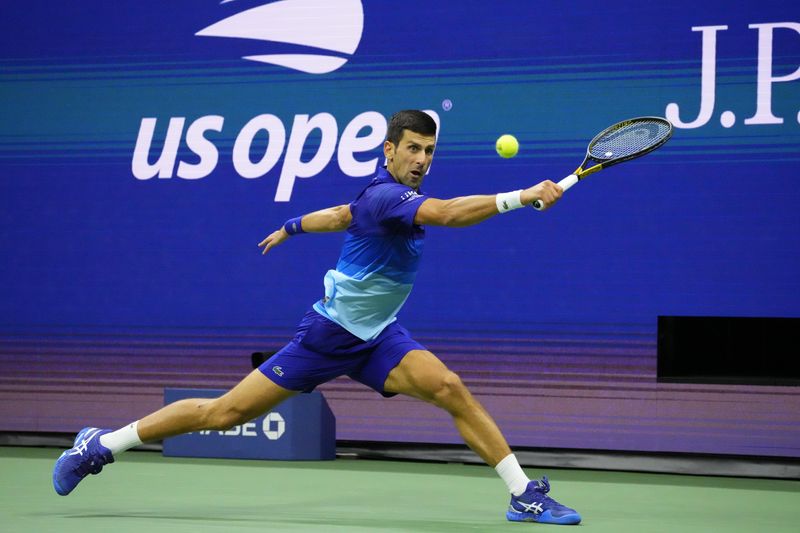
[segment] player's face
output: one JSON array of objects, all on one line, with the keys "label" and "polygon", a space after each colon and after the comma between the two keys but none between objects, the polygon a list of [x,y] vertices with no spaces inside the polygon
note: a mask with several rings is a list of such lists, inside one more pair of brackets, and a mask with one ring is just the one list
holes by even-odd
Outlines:
[{"label": "player's face", "polygon": [[387,159],[387,169],[397,181],[418,191],[432,161],[436,141],[435,136],[422,135],[406,129],[397,145],[385,140],[384,147],[384,153]]}]

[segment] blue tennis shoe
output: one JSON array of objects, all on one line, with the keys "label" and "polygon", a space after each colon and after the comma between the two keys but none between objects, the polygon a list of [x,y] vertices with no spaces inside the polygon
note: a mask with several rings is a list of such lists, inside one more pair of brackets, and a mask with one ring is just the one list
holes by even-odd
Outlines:
[{"label": "blue tennis shoe", "polygon": [[72,448],[63,452],[56,462],[53,471],[53,486],[58,494],[64,496],[69,494],[78,484],[81,480],[89,474],[98,474],[106,464],[115,462],[112,453],[98,442],[100,436],[111,431],[97,428],[88,427],[81,430],[76,437]]},{"label": "blue tennis shoe", "polygon": [[524,493],[519,496],[512,496],[506,516],[509,521],[526,522],[534,522],[554,524],[571,525],[580,524],[581,516],[574,510],[559,503],[547,495],[550,490],[550,485],[546,476],[539,480],[530,481]]}]

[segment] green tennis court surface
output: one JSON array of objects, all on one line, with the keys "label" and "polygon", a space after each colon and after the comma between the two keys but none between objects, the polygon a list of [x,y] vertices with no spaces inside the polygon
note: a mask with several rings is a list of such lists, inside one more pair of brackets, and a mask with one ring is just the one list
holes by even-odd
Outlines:
[{"label": "green tennis court surface", "polygon": [[[69,497],[56,496],[51,484],[51,469],[60,449],[0,447],[0,532],[148,532],[303,531],[330,532],[391,531],[435,532],[444,531],[558,531],[571,526],[509,523],[503,518],[508,501],[504,486],[490,468],[470,465],[355,460],[303,463],[165,458],[154,452],[129,452],[97,476],[86,478]],[[607,532],[752,532],[767,533],[800,531],[800,481],[702,477],[575,470],[550,470],[543,473],[527,467],[529,475],[548,474],[553,484],[552,496],[579,511],[583,515],[582,531]]]}]

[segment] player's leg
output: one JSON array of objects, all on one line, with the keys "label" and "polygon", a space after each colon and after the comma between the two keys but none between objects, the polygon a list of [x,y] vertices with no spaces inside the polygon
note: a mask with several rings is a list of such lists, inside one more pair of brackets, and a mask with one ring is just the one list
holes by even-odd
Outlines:
[{"label": "player's leg", "polygon": [[186,399],[170,404],[143,418],[116,431],[87,427],[78,433],[72,448],[62,453],[55,465],[53,473],[53,484],[57,494],[68,495],[86,475],[99,473],[105,464],[112,463],[119,454],[139,444],[202,429],[228,429],[233,426],[244,423],[267,411],[297,392],[282,387],[270,380],[259,370],[254,370],[232,389],[221,397],[213,399],[206,398]]},{"label": "player's leg", "polygon": [[67,495],[88,473],[99,473],[103,465],[114,461],[114,456],[140,443],[202,429],[226,429],[248,421],[262,414],[299,391],[310,391],[319,384],[351,371],[360,365],[362,357],[329,357],[308,348],[304,340],[309,331],[315,331],[314,337],[322,346],[335,348],[342,341],[340,328],[331,336],[326,328],[329,322],[313,310],[307,313],[299,324],[295,338],[227,393],[216,399],[188,399],[175,402],[131,424],[113,432],[96,428],[86,428],[78,434],[74,446],[59,458],[54,469],[53,484],[58,494]]},{"label": "player's leg", "polygon": [[168,405],[138,421],[137,432],[142,442],[155,441],[172,436],[204,429],[213,430],[227,430],[234,426],[247,422],[269,410],[296,393],[278,385],[268,378],[259,370],[254,370],[232,389],[219,398],[211,399],[206,398],[184,399]]},{"label": "player's leg", "polygon": [[447,411],[452,417],[457,429],[468,446],[474,451],[489,465],[493,467],[512,452],[493,419],[478,401],[471,394],[458,375],[451,371],[431,352],[424,350],[411,350],[389,374],[384,385],[385,391],[414,397],[435,405]]},{"label": "player's leg", "polygon": [[506,483],[512,496],[506,515],[509,521],[529,521],[559,524],[577,524],[582,520],[576,511],[560,504],[547,495],[550,489],[549,482],[545,476],[541,481],[530,481],[524,473],[495,422],[479,402],[473,396],[457,374],[451,371],[432,353],[426,350],[411,350],[389,373],[384,384],[384,392],[398,393],[414,397],[433,404],[445,410],[451,415],[458,430],[464,440],[486,463],[495,468]]},{"label": "player's leg", "polygon": [[259,370],[254,370],[232,389],[219,398],[191,398],[174,402],[143,418],[116,431],[108,433],[102,432],[99,436],[99,442],[115,456],[139,444],[199,430],[225,430],[248,421],[269,410],[295,393],[280,386],[269,379]]}]

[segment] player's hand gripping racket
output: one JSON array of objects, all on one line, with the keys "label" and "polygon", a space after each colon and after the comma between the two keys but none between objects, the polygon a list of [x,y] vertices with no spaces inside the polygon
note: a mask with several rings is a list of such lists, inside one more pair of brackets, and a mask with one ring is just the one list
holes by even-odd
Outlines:
[{"label": "player's hand gripping racket", "polygon": [[[656,117],[639,117],[620,122],[607,128],[594,137],[588,146],[586,155],[580,166],[570,175],[557,183],[565,191],[587,176],[604,168],[640,157],[660,147],[668,141],[672,134],[673,128],[672,124],[664,118]],[[539,199],[532,204],[537,211],[543,209],[544,205]],[[588,168],[584,168],[590,161],[594,164]]]}]

